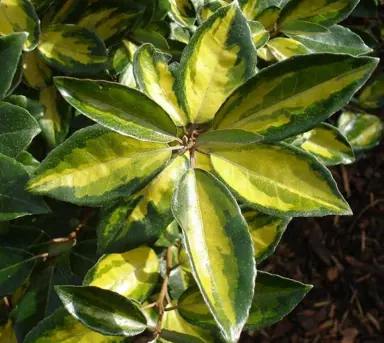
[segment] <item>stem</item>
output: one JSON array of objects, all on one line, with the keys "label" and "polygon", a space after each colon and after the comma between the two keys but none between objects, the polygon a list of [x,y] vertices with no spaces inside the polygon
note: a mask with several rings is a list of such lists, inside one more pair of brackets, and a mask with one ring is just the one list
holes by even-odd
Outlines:
[{"label": "stem", "polygon": [[[165,311],[165,304],[167,293],[169,280],[169,276],[172,269],[171,258],[172,250],[172,246],[171,246],[167,248],[166,257],[166,272],[161,289],[158,299],[156,303],[158,308],[158,319],[156,327],[155,336],[156,339],[160,336],[163,319]],[[167,303],[168,305],[168,300]]]},{"label": "stem", "polygon": [[194,149],[191,149],[190,152],[190,160],[191,168],[193,168],[194,170],[195,166],[195,153]]},{"label": "stem", "polygon": [[68,239],[74,241],[74,245],[76,245],[76,239],[78,234],[86,225],[89,219],[92,214],[92,210],[90,208],[86,208],[88,209],[85,209],[83,216],[80,221],[79,225],[75,228],[75,230],[71,232],[68,236]]}]

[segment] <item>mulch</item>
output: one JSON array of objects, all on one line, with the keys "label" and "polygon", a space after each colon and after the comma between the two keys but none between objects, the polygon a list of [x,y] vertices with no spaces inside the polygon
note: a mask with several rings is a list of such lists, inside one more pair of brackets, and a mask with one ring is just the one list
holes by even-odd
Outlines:
[{"label": "mulch", "polygon": [[294,311],[281,321],[271,327],[260,332],[249,332],[242,337],[241,343],[255,342],[330,343],[336,342],[347,343],[363,343],[384,342],[384,174],[384,144],[381,144],[366,156],[353,165],[332,168],[332,173],[355,215],[346,217],[298,218],[292,221],[274,255],[259,265],[259,269],[314,285],[314,287]]}]

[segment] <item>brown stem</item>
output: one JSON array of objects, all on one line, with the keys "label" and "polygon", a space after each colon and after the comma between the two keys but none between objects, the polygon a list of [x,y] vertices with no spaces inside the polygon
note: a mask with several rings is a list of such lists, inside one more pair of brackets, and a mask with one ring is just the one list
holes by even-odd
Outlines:
[{"label": "brown stem", "polygon": [[191,168],[193,168],[194,170],[195,166],[195,153],[194,149],[191,149],[190,152],[190,160]]},{"label": "brown stem", "polygon": [[172,246],[171,246],[167,248],[166,257],[166,271],[165,275],[159,296],[157,301],[158,313],[158,317],[155,334],[154,335],[156,339],[160,336],[163,319],[165,311],[165,305],[166,307],[165,301],[168,305],[168,301],[166,299],[168,289],[169,277],[170,273],[172,269],[172,264],[171,260],[172,254]]},{"label": "brown stem", "polygon": [[90,208],[86,208],[78,226],[76,227],[74,231],[73,231],[68,235],[68,239],[69,239],[74,241],[74,246],[76,243],[76,239],[78,234],[86,225],[88,221],[92,214],[92,209]]}]

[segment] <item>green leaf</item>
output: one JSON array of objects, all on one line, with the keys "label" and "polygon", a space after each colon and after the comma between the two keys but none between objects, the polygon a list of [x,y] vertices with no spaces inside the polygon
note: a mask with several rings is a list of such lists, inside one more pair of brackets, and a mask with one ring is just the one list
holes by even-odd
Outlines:
[{"label": "green leaf", "polygon": [[285,23],[284,22],[280,28],[280,30],[286,34],[304,34],[311,35],[316,34],[320,35],[329,34],[330,32],[327,28],[321,25],[305,21],[298,20],[296,21],[289,21]]},{"label": "green leaf", "polygon": [[26,251],[18,249],[4,247],[0,247],[0,296],[5,296],[11,294],[18,287],[26,281],[30,274],[35,264],[35,260],[31,254]]},{"label": "green leaf", "polygon": [[256,211],[248,208],[241,211],[247,223],[253,241],[256,261],[258,264],[271,255],[275,250],[291,219],[291,218],[274,217]]},{"label": "green leaf", "polygon": [[197,14],[193,2],[190,0],[169,0],[170,10],[168,14],[171,18],[173,20],[182,26],[189,27],[195,23]]},{"label": "green leaf", "polygon": [[224,183],[228,185],[237,198],[251,207],[271,215],[284,216],[322,216],[332,214],[351,214],[351,210],[339,192],[331,174],[315,157],[285,143],[257,143],[247,145],[234,149],[219,149],[211,152],[211,161],[216,173]]},{"label": "green leaf", "polygon": [[139,193],[135,195],[135,199],[131,201],[124,201],[114,206],[107,208],[102,215],[102,218],[97,231],[99,249],[103,252],[121,252],[126,251],[144,244],[152,243],[158,239],[162,231],[172,222],[173,218],[171,210],[171,201],[177,183],[189,166],[189,162],[185,156],[178,156],[170,161],[160,174]]},{"label": "green leaf", "polygon": [[53,313],[52,315],[39,323],[37,325],[27,336],[23,343],[102,343],[128,343],[128,339],[124,337],[106,336],[89,329],[73,317],[63,308],[61,308]]},{"label": "green leaf", "polygon": [[276,23],[280,14],[281,10],[281,8],[275,6],[271,6],[271,7],[266,8],[257,15],[256,14],[255,20],[259,22],[267,29],[272,29]]},{"label": "green leaf", "polygon": [[357,152],[363,151],[371,149],[379,144],[382,136],[383,130],[383,124],[380,118],[374,115],[366,114],[355,114],[344,112],[339,119],[338,126],[342,134],[345,135],[354,150]]},{"label": "green leaf", "polygon": [[43,89],[52,83],[52,71],[47,65],[43,59],[36,50],[23,54],[23,77],[27,84],[31,87],[37,89]]},{"label": "green leaf", "polygon": [[118,37],[123,35],[128,31],[132,29],[141,17],[144,12],[145,8],[144,4],[141,2],[133,1],[109,0],[107,2],[103,1],[99,2],[99,1],[94,2],[82,13],[81,18],[77,24],[78,25],[96,33],[98,36],[108,44],[115,41]]},{"label": "green leaf", "polygon": [[20,95],[11,95],[4,99],[4,101],[23,108],[25,109],[37,120],[41,119],[43,117],[45,109],[44,107],[39,101],[28,98],[26,96]]},{"label": "green leaf", "polygon": [[325,123],[322,123],[313,129],[310,136],[300,147],[315,156],[322,164],[329,166],[340,164],[348,164],[353,162],[355,158],[354,153],[350,144],[337,128]]},{"label": "green leaf", "polygon": [[329,34],[325,35],[321,34],[302,35],[292,34],[288,33],[288,36],[304,45],[311,53],[319,53],[323,52],[328,53],[338,53],[349,54],[355,56],[368,53],[372,51],[372,49],[366,45],[358,35],[343,26],[334,25],[329,28]]},{"label": "green leaf", "polygon": [[379,76],[374,79],[368,86],[364,88],[359,97],[359,101],[363,107],[370,109],[382,108],[384,105],[384,74],[379,74]]},{"label": "green leaf", "polygon": [[107,51],[104,42],[93,32],[83,27],[66,24],[54,25],[43,31],[41,35],[39,44],[37,48],[40,54],[49,65],[54,68],[65,73],[78,74],[95,74],[105,69],[108,61]]},{"label": "green leaf", "polygon": [[144,44],[135,53],[133,66],[136,82],[139,87],[139,89],[151,98],[167,112],[177,126],[183,126],[188,123],[186,115],[179,105],[174,90],[175,78],[168,65],[170,58],[172,57],[157,50],[151,44]]},{"label": "green leaf", "polygon": [[268,140],[281,140],[293,135],[307,131],[327,118],[349,102],[352,95],[363,85],[377,65],[377,59],[366,57],[355,58],[347,55],[317,54],[294,57],[263,70],[233,93],[222,107],[215,119],[214,127],[221,129],[239,129],[260,134]]},{"label": "green leaf", "polygon": [[169,142],[176,139],[176,128],[172,121],[163,109],[145,95],[138,91],[113,82],[86,80],[60,77],[55,79],[55,83],[64,98],[74,107],[83,114],[102,125],[121,134],[139,139],[145,141]]},{"label": "green leaf", "polygon": [[109,75],[114,76],[116,76],[120,74],[126,69],[130,62],[130,58],[129,53],[124,43],[122,42],[118,44],[116,44],[108,48],[109,63],[108,64],[108,71]]},{"label": "green leaf", "polygon": [[70,261],[71,269],[74,274],[83,279],[91,268],[95,265],[100,257],[100,255],[97,251],[97,239],[88,239],[90,240],[85,240],[77,243],[75,247],[71,250]]},{"label": "green leaf", "polygon": [[251,30],[252,35],[254,44],[255,44],[256,48],[259,48],[265,45],[268,41],[270,37],[270,33],[266,30],[262,24],[256,21],[249,21],[248,23]]},{"label": "green leaf", "polygon": [[301,21],[307,21],[316,24],[322,25],[326,27],[336,24],[346,18],[355,7],[360,0],[292,0],[283,8],[279,20],[279,24],[286,24],[287,22],[300,20]]},{"label": "green leaf", "polygon": [[[277,322],[293,310],[313,286],[303,284],[299,282],[264,272],[258,271],[256,279],[256,284],[252,306],[250,310],[249,317],[245,326],[245,330],[260,330],[269,326]],[[179,300],[179,313],[186,321],[192,324],[209,329],[215,329],[215,323],[205,304],[201,295],[197,287],[192,286],[183,294]]]},{"label": "green leaf", "polygon": [[166,38],[161,34],[159,32],[149,28],[144,29],[140,28],[138,28],[130,34],[130,39],[131,39],[141,44],[144,44],[148,43],[152,44],[157,48],[165,51],[169,49],[170,47],[168,42]]},{"label": "green leaf", "polygon": [[54,148],[63,142],[67,135],[69,130],[70,122],[72,118],[72,109],[59,93],[54,85],[41,89],[39,98],[40,102],[45,108],[43,117],[39,119],[39,122],[43,136],[46,140],[49,147]]},{"label": "green leaf", "polygon": [[44,194],[62,200],[79,204],[98,205],[110,202],[124,196],[129,196],[142,187],[158,173],[171,156],[171,151],[166,144],[139,141],[113,132],[98,125],[94,125],[78,131],[48,155],[36,172],[35,177],[28,183],[28,189],[35,193]]},{"label": "green leaf", "polygon": [[85,286],[94,286],[118,293],[128,298],[136,300],[141,303],[148,297],[158,279],[159,261],[154,251],[147,247],[142,247],[120,254],[112,254],[104,255],[92,269],[90,269],[85,278],[83,284]]},{"label": "green leaf", "polygon": [[80,286],[59,286],[54,287],[68,312],[82,323],[91,329],[104,335],[121,336],[126,336],[128,337],[137,335],[143,332],[146,328],[146,319],[135,303],[119,294],[114,292],[96,287],[90,286],[78,287]]},{"label": "green leaf", "polygon": [[50,211],[48,207],[41,198],[33,195],[25,191],[25,186],[29,179],[29,176],[22,164],[9,157],[0,154],[0,164],[1,168],[0,179],[0,222],[14,219],[22,216],[34,214],[48,213]]},{"label": "green leaf", "polygon": [[33,5],[29,0],[2,0],[0,7],[0,33],[5,35],[17,32],[28,32],[28,37],[24,44],[24,48],[27,52],[33,50],[38,44],[40,33],[40,22]]},{"label": "green leaf", "polygon": [[0,61],[1,65],[0,72],[0,99],[4,98],[11,87],[17,70],[22,52],[23,45],[27,38],[27,33],[17,33],[6,36],[0,38]]},{"label": "green leaf", "polygon": [[293,39],[283,37],[279,37],[270,40],[267,45],[271,53],[278,61],[282,61],[296,55],[305,55],[311,53],[304,45],[297,41]]},{"label": "green leaf", "polygon": [[191,262],[194,276],[208,306],[223,334],[228,342],[236,342],[246,321],[253,293],[253,287],[256,271],[253,256],[253,247],[246,223],[234,198],[225,186],[212,175],[202,170],[189,170],[182,178],[175,193],[172,208],[175,217],[184,232],[184,244]]},{"label": "green leaf", "polygon": [[36,120],[25,110],[21,107],[4,102],[0,102],[0,154],[6,155],[12,157],[16,157],[22,151],[28,147],[34,137],[40,132],[40,128]]},{"label": "green leaf", "polygon": [[246,20],[238,7],[235,3],[220,9],[200,26],[183,52],[178,73],[174,88],[180,104],[191,123],[203,123],[211,121],[219,108],[231,92],[249,78],[254,75],[256,66],[256,52],[249,27]]}]

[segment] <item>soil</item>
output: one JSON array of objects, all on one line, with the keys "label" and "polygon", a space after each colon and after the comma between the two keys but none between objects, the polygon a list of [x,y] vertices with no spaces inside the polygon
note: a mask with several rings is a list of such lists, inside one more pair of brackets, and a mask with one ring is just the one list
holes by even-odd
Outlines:
[{"label": "soil", "polygon": [[274,255],[259,265],[259,269],[274,273],[313,285],[315,286],[294,311],[277,324],[260,332],[249,332],[242,337],[241,343],[255,342],[266,343],[273,342],[348,343],[365,343],[384,342],[384,174],[384,143],[353,165],[331,168],[332,173],[355,215],[346,217],[300,218],[292,220]]}]

